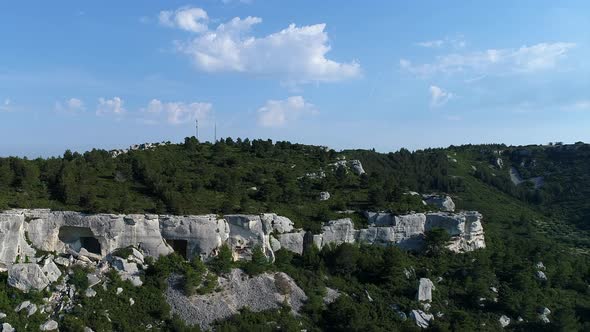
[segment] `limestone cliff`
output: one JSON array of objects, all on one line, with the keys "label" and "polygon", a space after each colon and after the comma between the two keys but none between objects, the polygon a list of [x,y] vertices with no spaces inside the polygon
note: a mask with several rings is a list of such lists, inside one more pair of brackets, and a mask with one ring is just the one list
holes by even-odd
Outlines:
[{"label": "limestone cliff", "polygon": [[477,212],[462,212],[456,213],[440,212],[399,215],[371,212],[366,213],[369,223],[368,228],[356,229],[351,219],[347,218],[326,222],[320,234],[311,234],[293,227],[293,222],[287,218],[273,214],[247,215],[228,215],[221,217],[212,214],[183,216],[140,214],[123,215],[113,214],[87,214],[75,212],[52,211],[45,209],[8,210],[0,214],[0,267],[6,270],[15,263],[37,262],[37,250],[58,253],[75,253],[100,259],[117,249],[132,246],[140,249],[146,255],[156,257],[175,251],[188,258],[198,255],[205,259],[216,255],[221,244],[228,243],[234,254],[234,259],[249,259],[253,248],[259,245],[265,254],[272,259],[275,251],[283,248],[301,254],[306,246],[312,243],[321,248],[325,245],[358,242],[383,245],[396,245],[407,249],[420,250],[425,232],[435,228],[442,228],[448,231],[452,238],[448,248],[456,252],[469,251],[485,247],[483,228],[481,222],[482,216]]}]

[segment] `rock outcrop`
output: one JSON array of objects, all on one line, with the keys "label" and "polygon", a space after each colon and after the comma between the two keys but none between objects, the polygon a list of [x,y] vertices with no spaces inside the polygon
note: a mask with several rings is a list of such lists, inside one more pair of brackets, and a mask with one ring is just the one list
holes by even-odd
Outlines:
[{"label": "rock outcrop", "polygon": [[431,195],[425,195],[423,196],[424,200],[427,204],[432,205],[441,210],[447,212],[451,212],[455,211],[455,205],[453,201],[450,196],[446,195],[437,195],[433,194]]},{"label": "rock outcrop", "polygon": [[434,318],[435,317],[431,314],[425,313],[424,311],[420,310],[412,310],[410,314],[410,316],[415,322],[418,327],[423,328],[428,328],[430,323]]},{"label": "rock outcrop", "polygon": [[44,289],[50,282],[46,275],[43,272],[40,266],[34,263],[19,263],[11,266],[8,271],[8,284],[24,292],[30,291],[31,289],[40,290]]},{"label": "rock outcrop", "polygon": [[431,302],[432,300],[432,292],[435,288],[435,287],[433,283],[430,279],[426,278],[420,278],[419,283],[419,285],[417,297],[418,301]]},{"label": "rock outcrop", "polygon": [[294,224],[288,218],[269,213],[256,215],[227,215],[222,218],[212,214],[181,216],[141,214],[122,215],[110,214],[87,214],[76,212],[51,211],[46,209],[10,210],[0,214],[0,267],[10,272],[12,284],[21,289],[40,289],[59,278],[60,272],[56,265],[66,266],[71,263],[63,257],[36,258],[37,249],[59,255],[66,254],[82,262],[98,261],[118,249],[132,247],[140,249],[134,263],[115,262],[114,266],[127,277],[134,278],[133,264],[142,264],[143,254],[155,257],[176,252],[189,259],[197,255],[204,259],[216,256],[219,248],[224,244],[228,244],[232,250],[234,259],[250,259],[253,247],[260,246],[269,259],[274,259],[274,252],[282,248],[302,255],[306,246],[314,244],[320,249],[325,246],[357,242],[382,245],[396,245],[405,249],[421,250],[425,232],[437,228],[445,229],[451,236],[449,249],[456,252],[465,252],[485,247],[484,234],[481,222],[482,216],[477,212],[437,212],[400,215],[378,212],[366,212],[369,224],[368,228],[356,229],[349,217],[330,221],[323,225],[320,234],[311,234],[299,229],[294,229]]},{"label": "rock outcrop", "polygon": [[166,298],[171,307],[172,313],[177,315],[190,325],[197,324],[204,330],[208,330],[214,321],[223,319],[238,313],[240,309],[247,307],[254,312],[280,308],[284,302],[288,303],[294,313],[299,312],[307,298],[305,294],[288,275],[281,273],[265,273],[255,277],[249,277],[240,270],[234,269],[225,277],[220,277],[218,281],[221,291],[203,295],[197,295],[187,298],[182,291],[178,289],[175,278],[169,278],[169,286],[166,292]]},{"label": "rock outcrop", "polygon": [[360,160],[348,160],[343,159],[336,162],[332,164],[331,165],[338,168],[341,167],[346,169],[350,169],[353,173],[357,175],[361,175],[366,173]]}]

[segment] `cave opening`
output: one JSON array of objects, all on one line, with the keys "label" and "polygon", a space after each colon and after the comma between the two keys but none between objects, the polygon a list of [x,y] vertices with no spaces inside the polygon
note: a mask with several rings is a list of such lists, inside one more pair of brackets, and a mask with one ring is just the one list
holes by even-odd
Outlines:
[{"label": "cave opening", "polygon": [[94,254],[101,255],[101,246],[99,241],[94,235],[91,229],[87,227],[64,226],[60,227],[58,235],[59,240],[68,245],[74,250],[79,252],[83,248],[89,252]]},{"label": "cave opening", "polygon": [[187,259],[188,255],[188,242],[187,240],[179,239],[166,239],[166,242],[171,246],[175,253],[177,253],[183,257],[183,258]]}]

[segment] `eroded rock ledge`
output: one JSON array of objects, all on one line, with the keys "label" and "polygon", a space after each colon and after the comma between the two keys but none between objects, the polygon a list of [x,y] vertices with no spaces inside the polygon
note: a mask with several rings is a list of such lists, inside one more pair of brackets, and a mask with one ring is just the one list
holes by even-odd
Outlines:
[{"label": "eroded rock ledge", "polygon": [[292,220],[270,213],[255,215],[197,215],[183,216],[140,214],[121,215],[115,214],[87,214],[76,212],[52,211],[45,209],[20,209],[0,212],[0,268],[7,269],[17,263],[38,263],[38,251],[52,252],[58,254],[80,254],[100,259],[117,249],[132,246],[140,249],[146,255],[156,257],[169,254],[175,251],[188,258],[199,255],[204,259],[215,256],[222,244],[227,243],[233,251],[234,259],[249,259],[253,248],[259,244],[268,257],[274,258],[274,252],[282,248],[301,254],[305,247],[313,243],[319,248],[331,244],[350,243],[354,242],[385,245],[397,245],[406,249],[419,250],[422,245],[425,232],[435,228],[444,228],[453,237],[448,248],[456,252],[469,251],[485,247],[481,213],[471,211],[455,213],[444,212],[418,213],[403,215],[370,212],[366,213],[369,223],[368,228],[356,229],[350,218],[329,221],[323,226],[321,234],[313,234],[294,228]]}]

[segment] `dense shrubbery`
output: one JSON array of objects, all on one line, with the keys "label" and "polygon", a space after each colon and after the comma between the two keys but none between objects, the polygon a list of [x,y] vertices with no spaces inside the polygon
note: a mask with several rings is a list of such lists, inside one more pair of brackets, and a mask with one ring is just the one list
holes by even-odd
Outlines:
[{"label": "dense shrubbery", "polygon": [[[0,158],[0,208],[19,207],[44,207],[92,212],[106,212],[195,214],[202,213],[255,213],[273,211],[292,217],[299,225],[307,229],[318,229],[318,225],[339,210],[375,208],[399,211],[420,210],[424,208],[419,199],[402,195],[406,191],[454,191],[461,187],[461,180],[448,177],[448,162],[443,150],[431,150],[415,153],[404,150],[384,155],[368,151],[350,151],[343,153],[350,159],[357,158],[367,165],[368,174],[357,176],[344,169],[330,166],[341,153],[321,147],[261,140],[222,140],[214,144],[200,143],[194,138],[186,138],[184,144],[161,146],[152,150],[132,151],[113,159],[107,151],[95,150],[83,154],[67,152],[60,158],[40,159]],[[328,202],[320,202],[318,198],[321,191],[329,191],[333,196]],[[308,172],[318,174],[323,171],[326,176],[317,178],[307,177]]]}]

